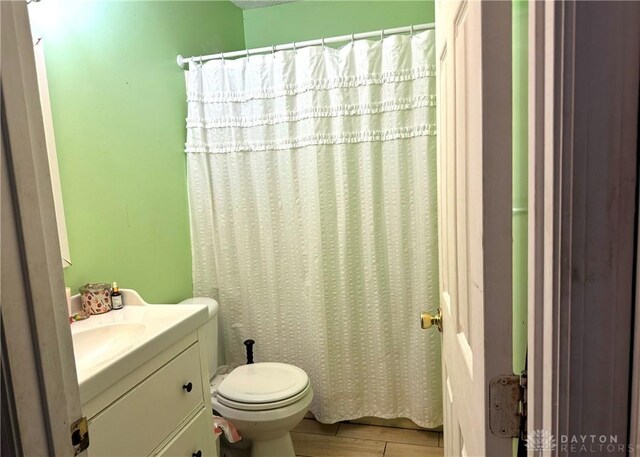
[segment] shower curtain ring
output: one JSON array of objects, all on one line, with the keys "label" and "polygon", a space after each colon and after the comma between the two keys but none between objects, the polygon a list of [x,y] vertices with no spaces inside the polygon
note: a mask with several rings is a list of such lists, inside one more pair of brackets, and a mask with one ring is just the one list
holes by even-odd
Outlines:
[{"label": "shower curtain ring", "polygon": [[246,58],[248,62],[250,56],[249,49],[246,49]]},{"label": "shower curtain ring", "polygon": [[223,65],[225,64],[225,60],[224,53],[223,51],[220,55],[221,56],[221,60]]},{"label": "shower curtain ring", "polygon": [[325,50],[325,38],[323,38],[325,37],[321,38],[321,43],[323,51]]},{"label": "shower curtain ring", "polygon": [[410,25],[410,36],[413,37],[414,33],[414,26],[412,25]]},{"label": "shower curtain ring", "polygon": [[272,45],[272,55],[275,60],[275,55],[276,47],[275,45]]},{"label": "shower curtain ring", "polygon": [[352,33],[351,36],[351,43],[353,46],[355,39],[355,34]]},{"label": "shower curtain ring", "polygon": [[295,54],[297,51],[297,46],[295,40],[293,43],[293,48]]},{"label": "shower curtain ring", "polygon": [[381,38],[379,39],[383,40],[385,36],[385,32],[384,29],[381,29]]}]

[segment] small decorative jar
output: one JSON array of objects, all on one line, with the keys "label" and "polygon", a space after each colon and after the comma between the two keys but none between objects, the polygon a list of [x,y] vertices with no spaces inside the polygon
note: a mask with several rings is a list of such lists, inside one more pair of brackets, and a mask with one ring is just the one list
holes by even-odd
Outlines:
[{"label": "small decorative jar", "polygon": [[79,289],[81,297],[82,308],[85,314],[101,314],[109,311],[112,309],[111,302],[111,292],[110,285],[105,283],[87,283]]}]

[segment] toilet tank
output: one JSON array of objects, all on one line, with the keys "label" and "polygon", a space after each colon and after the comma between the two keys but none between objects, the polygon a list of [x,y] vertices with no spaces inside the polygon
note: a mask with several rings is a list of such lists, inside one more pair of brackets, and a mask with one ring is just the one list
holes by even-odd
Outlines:
[{"label": "toilet tank", "polygon": [[184,304],[191,304],[208,305],[209,320],[203,326],[204,331],[205,345],[207,349],[209,366],[209,372],[210,378],[212,377],[218,367],[218,354],[219,350],[218,343],[218,318],[217,316],[219,308],[218,302],[212,298],[204,297],[192,297],[179,303]]}]

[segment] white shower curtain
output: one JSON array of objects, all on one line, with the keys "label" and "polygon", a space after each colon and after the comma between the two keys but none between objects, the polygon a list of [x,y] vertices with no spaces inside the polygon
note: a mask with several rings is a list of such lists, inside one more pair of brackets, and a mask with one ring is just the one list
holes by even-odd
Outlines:
[{"label": "white shower curtain", "polygon": [[432,427],[442,424],[440,341],[438,332],[420,330],[419,312],[438,308],[435,110],[434,31],[425,31],[412,35],[393,35],[380,40],[351,42],[340,49],[318,46],[240,59],[191,64],[188,79],[187,163],[192,239],[194,294],[219,299],[226,357],[228,364],[245,363],[244,339],[256,339],[256,361],[284,361],[301,367],[309,374],[315,393],[311,410],[322,423],[371,416],[386,418],[406,417],[423,426]]}]

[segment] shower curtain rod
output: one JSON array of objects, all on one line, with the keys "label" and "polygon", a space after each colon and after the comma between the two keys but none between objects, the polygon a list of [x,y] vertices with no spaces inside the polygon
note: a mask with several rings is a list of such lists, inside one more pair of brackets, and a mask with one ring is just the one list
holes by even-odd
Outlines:
[{"label": "shower curtain rod", "polygon": [[421,24],[361,33],[297,42],[238,51],[226,52],[216,54],[201,56],[194,56],[185,58],[181,55],[177,55],[177,63],[180,68],[185,68],[185,66],[191,62],[202,62],[212,60],[239,57],[247,57],[253,55],[285,50],[298,49],[304,47],[329,44],[355,40],[379,37],[403,33],[411,33],[435,28],[435,22],[428,24]]}]

